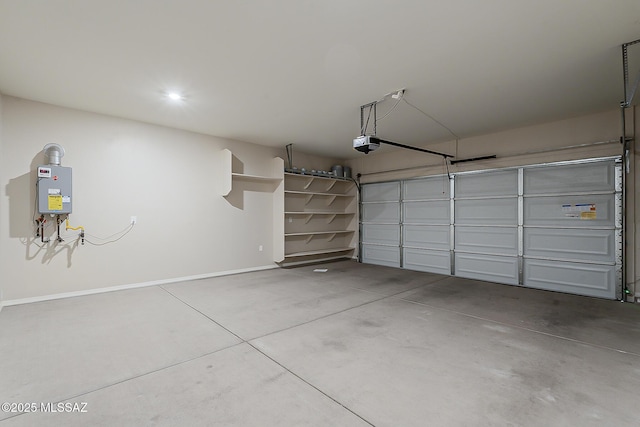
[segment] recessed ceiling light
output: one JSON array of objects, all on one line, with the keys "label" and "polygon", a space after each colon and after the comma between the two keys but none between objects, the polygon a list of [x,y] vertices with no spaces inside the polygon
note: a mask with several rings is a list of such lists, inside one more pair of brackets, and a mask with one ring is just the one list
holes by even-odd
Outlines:
[{"label": "recessed ceiling light", "polygon": [[177,101],[183,100],[184,96],[177,92],[168,92],[166,96],[172,100]]}]

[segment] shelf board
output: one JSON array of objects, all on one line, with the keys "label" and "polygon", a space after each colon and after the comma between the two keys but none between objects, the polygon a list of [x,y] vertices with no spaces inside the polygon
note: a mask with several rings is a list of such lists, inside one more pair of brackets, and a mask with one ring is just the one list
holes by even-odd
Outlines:
[{"label": "shelf board", "polygon": [[305,223],[309,223],[310,220],[315,216],[322,216],[327,217],[326,223],[328,224],[332,223],[334,219],[338,216],[355,215],[355,212],[333,212],[329,211],[325,212],[321,212],[317,211],[313,212],[307,212],[299,211],[297,212],[285,212],[285,217],[286,215],[293,216],[302,216],[306,217]]},{"label": "shelf board", "polygon": [[326,193],[319,192],[297,191],[285,190],[285,194],[300,196],[306,197],[305,205],[310,203],[313,197],[327,197],[327,206],[332,205],[334,201],[338,198],[354,198],[355,195],[344,194]]},{"label": "shelf board", "polygon": [[334,215],[332,216],[339,215],[355,215],[355,212],[333,212],[307,211],[309,212],[301,211],[287,211],[286,210],[285,215],[301,215],[305,216],[308,215]]},{"label": "shelf board", "polygon": [[319,236],[328,236],[328,242],[333,241],[335,237],[339,234],[345,234],[354,233],[354,230],[339,230],[335,231],[329,231],[309,232],[285,233],[285,239],[288,237],[302,237],[306,236],[306,243],[309,243],[314,237]]},{"label": "shelf board", "polygon": [[243,180],[241,181],[262,182],[272,182],[274,183],[279,182],[283,179],[281,178],[252,175],[248,174],[232,173],[232,179]]},{"label": "shelf board", "polygon": [[349,182],[353,182],[352,179],[348,178],[333,176],[329,176],[315,175],[308,173],[303,174],[301,173],[297,173],[285,172],[284,174],[289,177],[293,177],[297,178],[306,179],[310,178],[322,180],[333,180]]},{"label": "shelf board", "polygon": [[338,230],[334,231],[327,231],[309,232],[287,233],[285,233],[285,237],[298,236],[319,235],[340,234],[354,233],[356,231],[352,230]]},{"label": "shelf board", "polygon": [[352,247],[347,247],[345,248],[336,248],[319,250],[299,252],[285,254],[285,258],[303,257],[308,256],[328,254],[335,253],[352,251],[356,249]]},{"label": "shelf board", "polygon": [[290,194],[308,195],[315,196],[339,197],[355,197],[354,195],[337,193],[329,193],[317,192],[303,191],[285,190],[285,193]]}]

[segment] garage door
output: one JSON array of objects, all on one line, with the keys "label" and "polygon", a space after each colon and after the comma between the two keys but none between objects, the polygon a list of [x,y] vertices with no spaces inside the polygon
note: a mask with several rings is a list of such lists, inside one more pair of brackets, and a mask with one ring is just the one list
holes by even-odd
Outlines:
[{"label": "garage door", "polygon": [[619,298],[621,292],[622,178],[621,166],[618,159],[610,158],[456,174],[451,177],[435,177],[362,185],[362,261],[366,262],[503,283],[605,298]]}]

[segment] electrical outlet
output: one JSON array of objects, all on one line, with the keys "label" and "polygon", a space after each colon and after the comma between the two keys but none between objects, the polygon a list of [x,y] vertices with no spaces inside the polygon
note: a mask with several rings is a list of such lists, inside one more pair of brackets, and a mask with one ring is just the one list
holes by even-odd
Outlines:
[{"label": "electrical outlet", "polygon": [[131,220],[130,221],[131,225],[135,225],[137,222],[137,216],[131,216]]}]

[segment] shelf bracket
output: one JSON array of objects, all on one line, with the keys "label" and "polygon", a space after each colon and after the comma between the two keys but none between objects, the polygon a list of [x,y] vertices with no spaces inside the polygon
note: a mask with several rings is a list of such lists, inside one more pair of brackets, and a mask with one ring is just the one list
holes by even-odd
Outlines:
[{"label": "shelf bracket", "polygon": [[305,220],[305,224],[308,224],[311,219],[313,216],[314,215],[310,214],[306,216]]},{"label": "shelf bracket", "polygon": [[306,245],[307,244],[313,239],[314,235],[315,234],[313,234],[309,235],[305,240]]},{"label": "shelf bracket", "polygon": [[332,195],[329,199],[327,203],[327,206],[330,206],[335,201],[337,197],[336,195]]},{"label": "shelf bracket", "polygon": [[329,238],[328,241],[329,242],[330,242],[336,237],[337,233],[332,233]]},{"label": "shelf bracket", "polygon": [[328,192],[336,185],[337,181],[338,180],[332,180],[334,181],[330,181],[330,183],[327,189],[326,188],[326,192]]},{"label": "shelf bracket", "polygon": [[309,179],[306,184],[305,184],[303,188],[306,190],[310,187],[314,180],[314,178],[309,178]]},{"label": "shelf bracket", "polygon": [[335,219],[337,215],[335,214],[330,214],[326,222],[328,224],[332,223],[334,219]]},{"label": "shelf bracket", "polygon": [[314,195],[312,194],[310,194],[306,196],[305,205],[308,205],[312,199]]}]

